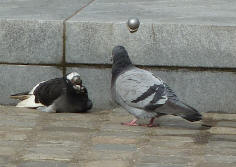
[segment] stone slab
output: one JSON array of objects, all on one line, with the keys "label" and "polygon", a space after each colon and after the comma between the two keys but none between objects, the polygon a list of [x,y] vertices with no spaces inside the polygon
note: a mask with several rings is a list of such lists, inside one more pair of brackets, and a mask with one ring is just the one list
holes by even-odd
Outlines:
[{"label": "stone slab", "polygon": [[60,21],[64,20],[69,17],[75,12],[85,5],[91,1],[92,0],[49,0],[51,1],[45,0],[39,0],[41,1],[35,0],[2,0],[4,1],[0,1],[0,18],[8,19],[33,20],[60,20]]},{"label": "stone slab", "polygon": [[61,63],[62,59],[62,55],[63,41],[62,37],[63,29],[62,21],[23,20],[6,20],[0,19],[0,62],[7,63],[22,63],[26,64],[30,63],[39,64],[57,64]]},{"label": "stone slab", "polygon": [[74,14],[74,12],[81,8],[89,2],[89,0],[71,0],[67,1],[61,0],[54,0],[50,1],[44,0],[40,1],[34,0],[5,0],[0,2],[0,62],[13,63],[20,63],[27,64],[25,63],[42,64],[58,64],[62,62],[63,56],[63,21],[67,18]]},{"label": "stone slab", "polygon": [[[222,112],[235,113],[236,111],[235,109],[236,105],[234,101],[236,93],[236,88],[234,83],[236,82],[236,77],[235,73],[231,72],[220,72],[198,71],[189,71],[185,70],[171,71],[152,69],[148,69],[168,83],[171,88],[176,92],[180,99],[184,100],[187,104],[191,105],[195,108],[202,112],[213,111]],[[94,103],[94,108],[111,108],[114,104],[111,99],[110,93],[110,89],[111,69],[91,68],[82,67],[80,68],[68,68],[67,72],[73,71],[77,71],[80,73],[83,80],[88,89],[89,95]]]},{"label": "stone slab", "polygon": [[0,79],[1,77],[0,87],[1,91],[0,104],[16,104],[17,100],[10,99],[9,95],[31,90],[35,85],[41,81],[46,80],[57,77],[61,77],[63,72],[59,69],[54,67],[44,66],[32,66],[26,65],[28,66],[22,65],[0,65]]},{"label": "stone slab", "polygon": [[[67,29],[66,33],[67,35],[66,48],[67,52],[66,61],[70,63],[101,64],[110,64],[109,58],[113,47],[117,45],[122,45],[126,47],[134,63],[142,65],[175,66],[208,67],[231,67],[235,68],[236,44],[236,26],[235,22],[236,18],[236,2],[228,0],[224,1],[210,1],[206,2],[202,0],[191,0],[187,2],[183,0],[179,1],[158,1],[150,0],[146,1],[132,0],[128,2],[123,0],[115,1],[102,0],[96,1],[87,7],[78,14],[68,20],[66,25]],[[126,25],[127,19],[133,16],[138,17],[141,22],[138,32],[130,34]]]},{"label": "stone slab", "polygon": [[189,24],[216,25],[221,25],[234,26],[236,25],[235,21],[236,17],[235,13],[236,7],[236,2],[231,0],[212,0],[208,1],[200,0],[180,0],[176,1],[162,0],[163,1],[149,0],[144,1],[142,0],[131,0],[127,2],[126,0],[100,0],[93,3],[70,20],[75,21],[79,20],[84,21],[111,22],[117,21],[120,22],[126,22],[128,17],[132,17],[136,16],[140,18],[144,23],[180,23]]}]

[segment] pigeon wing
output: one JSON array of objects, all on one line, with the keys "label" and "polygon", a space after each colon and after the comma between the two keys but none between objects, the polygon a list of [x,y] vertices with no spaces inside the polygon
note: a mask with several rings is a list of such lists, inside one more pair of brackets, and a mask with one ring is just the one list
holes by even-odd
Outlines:
[{"label": "pigeon wing", "polygon": [[39,84],[36,88],[33,93],[35,96],[35,102],[37,103],[39,102],[47,106],[53,103],[53,101],[59,97],[62,93],[64,88],[66,88],[66,86],[65,82],[63,78],[54,78],[56,79],[52,79]]},{"label": "pigeon wing", "polygon": [[167,94],[165,86],[163,82],[160,78],[156,77],[151,73],[145,70],[144,70],[137,68],[133,68],[121,74],[117,79],[115,85],[115,93],[116,99],[120,99],[121,100],[128,105],[132,107],[148,110],[151,110],[154,106],[155,108],[166,103],[167,99]]}]

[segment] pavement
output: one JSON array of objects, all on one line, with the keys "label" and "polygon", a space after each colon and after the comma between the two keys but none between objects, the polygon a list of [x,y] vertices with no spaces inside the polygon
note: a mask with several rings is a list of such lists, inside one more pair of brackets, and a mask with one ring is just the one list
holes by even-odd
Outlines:
[{"label": "pavement", "polygon": [[[155,0],[51,0],[1,0],[0,5],[0,76],[1,80],[0,87],[1,91],[0,104],[14,105],[17,101],[10,99],[9,95],[27,91],[40,81],[62,76],[71,71],[78,71],[88,88],[89,94],[94,103],[94,107],[98,109],[109,109],[114,106],[110,99],[111,64],[110,59],[112,48],[117,45],[122,45],[126,47],[133,62],[140,67],[148,70],[165,80],[181,99],[201,112],[214,111],[220,112],[235,113],[236,104],[234,100],[236,96],[236,79],[235,75],[236,69],[236,2],[231,0]],[[130,33],[127,28],[126,23],[129,17],[139,17],[141,24],[139,30],[135,33]]]},{"label": "pavement", "polygon": [[[203,122],[190,123],[178,117],[170,116],[160,117],[156,122],[160,126],[151,128],[145,127],[134,127],[124,126],[119,123],[133,119],[130,115],[121,108],[116,108],[112,110],[93,111],[85,114],[67,113],[45,113],[32,109],[18,108],[7,106],[0,106],[0,167],[7,167],[96,167],[166,167],[236,167],[236,114],[206,113],[203,114]],[[212,125],[210,129],[201,127],[201,123]]]}]

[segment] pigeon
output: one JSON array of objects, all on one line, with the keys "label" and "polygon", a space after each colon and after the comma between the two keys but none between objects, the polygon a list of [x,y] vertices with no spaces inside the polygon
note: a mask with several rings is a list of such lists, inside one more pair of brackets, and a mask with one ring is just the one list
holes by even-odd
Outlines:
[{"label": "pigeon", "polygon": [[71,112],[73,113],[78,112],[82,113],[87,111],[92,108],[92,101],[88,97],[88,93],[86,87],[82,85],[82,81],[79,74],[76,72],[72,72],[61,78],[55,78],[47,81],[43,81],[38,84],[29,92],[25,92],[16,94],[11,96],[11,98],[23,100],[17,104],[16,107],[38,108],[45,112]]},{"label": "pigeon", "polygon": [[[130,122],[121,124],[131,126],[136,126],[141,125],[150,127],[154,126],[154,119],[160,116],[166,115],[170,115],[179,116],[191,122],[202,120],[202,116],[197,110],[181,101],[170,87],[162,80],[158,77],[153,75],[151,72],[135,67],[132,63],[125,48],[122,46],[115,46],[112,51],[112,62],[113,60],[112,68],[111,91],[112,97],[116,103],[120,105],[136,118]],[[147,124],[138,124],[137,121],[139,119],[150,119],[150,122]]]}]

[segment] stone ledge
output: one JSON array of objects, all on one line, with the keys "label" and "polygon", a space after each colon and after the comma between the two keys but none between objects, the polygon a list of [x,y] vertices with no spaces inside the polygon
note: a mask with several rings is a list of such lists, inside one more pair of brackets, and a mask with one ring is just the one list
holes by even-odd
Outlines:
[{"label": "stone ledge", "polygon": [[[68,20],[66,25],[67,29],[66,33],[67,35],[66,48],[67,50],[66,61],[70,63],[109,64],[109,59],[113,47],[117,45],[124,45],[127,49],[133,62],[140,65],[154,65],[201,67],[235,68],[236,46],[236,26],[235,22],[236,16],[236,2],[215,0],[217,1],[191,0],[187,2],[185,0],[175,1],[170,1],[166,0],[162,1],[149,0],[145,1],[136,0],[132,0],[128,2],[123,0],[100,0],[93,3],[78,14]],[[134,16],[137,17],[142,21],[138,32],[130,34],[127,28],[126,23],[127,19]]]},{"label": "stone ledge", "polygon": [[[153,73],[161,78],[168,83],[171,88],[175,91],[179,98],[184,100],[187,104],[191,105],[198,110],[202,112],[214,111],[221,112],[235,113],[236,111],[235,109],[236,105],[234,101],[236,97],[236,88],[234,83],[236,82],[235,74],[232,72],[227,72],[191,71],[184,70],[172,71],[165,70],[149,69]],[[104,109],[111,108],[114,104],[111,99],[110,89],[111,71],[110,67],[106,69],[98,68],[88,67],[74,68],[68,67],[67,70],[69,72],[74,71],[78,71],[88,88],[89,97],[90,96],[94,103],[94,108],[100,108]]]},{"label": "stone ledge", "polygon": [[17,100],[10,99],[10,95],[22,92],[28,91],[33,88],[36,84],[44,80],[46,80],[57,77],[61,77],[62,75],[62,70],[59,69],[55,67],[45,66],[40,66],[20,65],[0,65],[0,71],[1,71],[0,75],[1,81],[0,85],[1,91],[0,103],[3,104],[16,104]]},{"label": "stone ledge", "polygon": [[67,53],[66,58],[66,62],[70,63],[105,64],[111,64],[110,60],[112,48],[117,45],[122,45],[126,47],[131,59],[135,64],[140,65],[165,66],[205,67],[228,68],[236,68],[235,62],[236,52],[236,26],[224,26],[202,25],[172,24],[152,24],[146,23],[142,24],[137,32],[133,34],[129,33],[125,23],[108,23],[73,21],[69,20],[66,24],[67,29],[66,34],[67,35],[66,48]]}]

